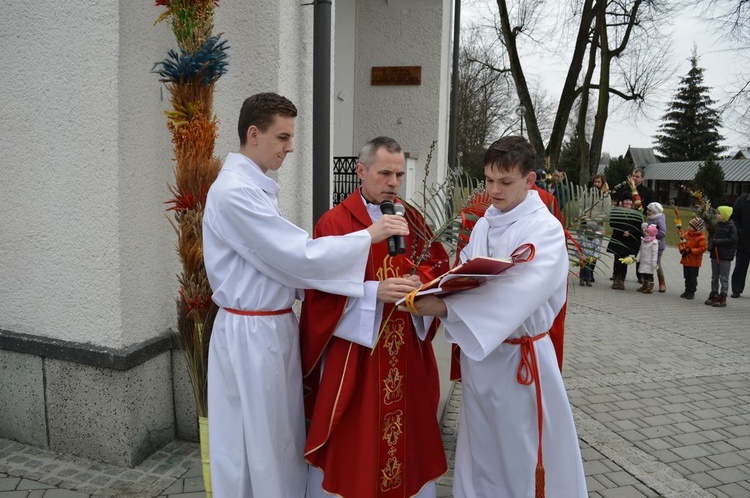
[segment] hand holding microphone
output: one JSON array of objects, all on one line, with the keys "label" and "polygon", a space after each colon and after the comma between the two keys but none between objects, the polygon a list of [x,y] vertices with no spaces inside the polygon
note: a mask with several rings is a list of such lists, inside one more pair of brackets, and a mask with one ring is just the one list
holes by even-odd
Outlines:
[{"label": "hand holding microphone", "polygon": [[[393,235],[387,238],[387,242],[388,252],[390,256],[395,256],[398,254],[402,254],[406,251],[404,235]],[[397,215],[403,217],[405,216],[405,210],[403,205],[399,204],[393,205],[395,204],[387,200],[380,203],[380,211],[385,215]]]},{"label": "hand holding microphone", "polygon": [[371,243],[376,244],[381,242],[392,236],[404,236],[409,234],[409,228],[405,218],[393,214],[382,216],[378,221],[366,228],[371,237]]}]

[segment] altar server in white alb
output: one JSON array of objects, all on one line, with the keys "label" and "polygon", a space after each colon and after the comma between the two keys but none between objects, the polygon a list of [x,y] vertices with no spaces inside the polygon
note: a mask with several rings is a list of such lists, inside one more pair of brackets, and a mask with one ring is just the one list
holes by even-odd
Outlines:
[{"label": "altar server in white alb", "polygon": [[279,185],[265,174],[280,167],[287,154],[293,151],[294,120],[298,112],[292,102],[272,92],[249,97],[243,104],[239,119],[240,152],[228,155],[218,176],[208,193],[203,222],[203,245],[205,266],[215,302],[220,308],[216,317],[210,343],[208,371],[208,391],[210,459],[214,495],[220,498],[302,498],[305,492],[308,469],[303,457],[305,435],[298,326],[292,305],[306,287],[359,298],[364,295],[364,277],[371,244],[379,242],[391,235],[408,235],[407,222],[398,216],[386,216],[366,229],[339,237],[323,237],[312,240],[307,233],[281,217],[278,204]]},{"label": "altar server in white alb", "polygon": [[486,186],[492,205],[477,223],[462,254],[463,261],[476,256],[507,257],[524,244],[533,244],[535,253],[531,259],[517,264],[483,286],[441,298],[428,296],[415,301],[415,314],[441,316],[447,340],[459,345],[463,389],[454,474],[454,498],[529,498],[545,496],[552,498],[586,498],[587,491],[575,426],[552,343],[547,333],[566,298],[566,282],[569,266],[563,229],[532,187],[535,181],[535,151],[523,137],[511,136],[499,139],[490,146],[484,157]]}]

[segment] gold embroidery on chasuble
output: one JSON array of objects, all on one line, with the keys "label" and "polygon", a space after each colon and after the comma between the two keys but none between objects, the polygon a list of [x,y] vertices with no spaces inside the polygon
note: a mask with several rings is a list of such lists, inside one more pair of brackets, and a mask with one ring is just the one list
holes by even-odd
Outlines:
[{"label": "gold embroidery on chasuble", "polygon": [[382,471],[381,482],[380,488],[382,492],[386,492],[401,486],[402,482],[401,478],[402,468],[402,464],[394,457],[388,459],[388,461],[385,467]]},{"label": "gold embroidery on chasuble", "polygon": [[386,255],[383,260],[382,265],[377,269],[376,274],[378,281],[382,281],[388,278],[393,278],[401,276],[399,269],[391,264],[393,260],[392,256]]},{"label": "gold embroidery on chasuble", "polygon": [[384,419],[383,439],[391,446],[395,445],[397,443],[398,439],[402,432],[402,417],[403,413],[400,409],[388,414]]},{"label": "gold embroidery on chasuble", "polygon": [[[405,442],[404,438],[405,422],[406,342],[407,325],[405,315],[394,310],[392,315],[390,311],[384,312],[383,319],[388,321],[384,325],[383,335],[377,347],[380,367],[382,387],[380,403],[381,425],[381,437],[379,457],[380,477],[380,492],[384,498],[403,495],[404,473]],[[390,278],[401,276],[400,268],[394,265],[394,258],[386,255],[376,271],[377,278],[381,281]]]}]

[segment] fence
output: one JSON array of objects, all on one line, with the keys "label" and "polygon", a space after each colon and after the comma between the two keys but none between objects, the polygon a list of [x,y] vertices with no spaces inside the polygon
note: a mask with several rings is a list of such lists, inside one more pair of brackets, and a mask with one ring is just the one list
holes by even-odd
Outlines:
[{"label": "fence", "polygon": [[357,156],[346,156],[344,157],[334,157],[333,178],[333,204],[334,206],[343,201],[346,197],[357,189],[360,183],[359,179],[356,174]]}]

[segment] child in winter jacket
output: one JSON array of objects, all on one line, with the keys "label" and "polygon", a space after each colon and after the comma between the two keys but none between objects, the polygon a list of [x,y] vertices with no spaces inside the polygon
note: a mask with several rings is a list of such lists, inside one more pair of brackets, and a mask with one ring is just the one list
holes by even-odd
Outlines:
[{"label": "child in winter jacket", "polygon": [[658,202],[652,202],[647,205],[647,223],[650,224],[656,225],[658,231],[656,235],[656,238],[658,242],[658,269],[656,273],[658,277],[659,285],[658,292],[665,292],[666,290],[665,278],[661,263],[661,258],[666,246],[665,242],[667,227],[663,206]]},{"label": "child in winter jacket", "polygon": [[598,226],[597,222],[593,220],[589,220],[584,226],[584,230],[578,241],[582,251],[583,257],[581,262],[580,281],[581,286],[587,286],[591,287],[594,280],[593,274],[595,266],[599,256],[600,249],[602,242],[599,233],[597,232]]},{"label": "child in winter jacket", "polygon": [[645,294],[651,294],[654,286],[654,275],[658,268],[658,243],[656,236],[658,229],[656,225],[650,224],[644,230],[639,251],[635,258],[629,257],[620,260],[626,264],[639,263],[639,271],[643,279],[645,286],[636,290]]},{"label": "child in winter jacket", "polygon": [[678,243],[678,248],[682,256],[681,261],[685,283],[685,290],[679,297],[692,300],[697,289],[697,280],[704,253],[707,249],[707,240],[704,231],[704,222],[700,217],[696,217],[690,220],[687,232],[685,234],[685,242]]},{"label": "child in winter jacket", "polygon": [[[733,211],[732,207],[726,206],[717,207],[716,224],[713,237],[709,240],[708,249],[710,254],[712,271],[711,284],[711,292],[704,304],[716,307],[725,307],[728,287],[731,262],[734,258],[738,237],[736,227],[733,222],[728,221]],[[721,289],[718,288],[721,283]]]}]

